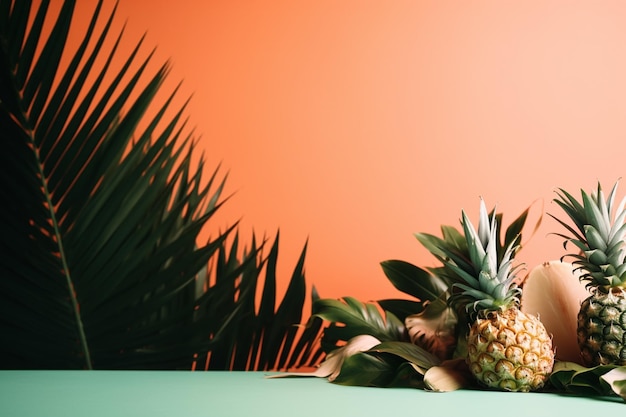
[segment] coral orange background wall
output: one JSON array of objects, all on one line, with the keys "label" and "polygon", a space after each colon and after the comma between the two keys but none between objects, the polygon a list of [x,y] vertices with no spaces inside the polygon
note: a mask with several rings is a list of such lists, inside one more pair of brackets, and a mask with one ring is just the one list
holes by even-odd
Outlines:
[{"label": "coral orange background wall", "polygon": [[[624,172],[626,128],[626,3],[619,1],[587,2],[557,1],[374,1],[352,0],[280,1],[120,0],[117,13],[118,28],[126,21],[126,44],[132,47],[145,31],[147,50],[157,46],[155,62],[172,59],[171,88],[182,79],[181,100],[192,94],[188,117],[202,138],[198,149],[205,152],[209,172],[221,162],[223,173],[229,172],[227,193],[236,192],[213,224],[216,229],[240,219],[242,235],[281,232],[280,275],[286,280],[306,239],[309,243],[306,267],[308,281],[316,286],[323,297],[355,296],[364,300],[398,296],[378,266],[381,260],[396,258],[424,266],[435,265],[434,260],[414,239],[413,232],[438,233],[440,224],[458,224],[461,208],[476,218],[480,195],[505,213],[505,223],[533,203],[533,221],[543,211],[559,213],[552,200],[556,186],[576,192],[594,187],[599,179],[608,189]],[[563,255],[561,240],[549,233],[561,230],[554,220],[545,216],[541,226],[518,257],[529,266]],[[80,1],[78,12],[86,20],[96,1]],[[106,12],[112,9],[113,1],[104,3]]]}]

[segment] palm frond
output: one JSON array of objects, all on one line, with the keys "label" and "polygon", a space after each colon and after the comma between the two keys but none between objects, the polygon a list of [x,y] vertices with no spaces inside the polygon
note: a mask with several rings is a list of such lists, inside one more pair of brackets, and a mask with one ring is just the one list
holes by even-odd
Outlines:
[{"label": "palm frond", "polygon": [[[99,369],[185,369],[226,339],[230,345],[227,368],[240,367],[244,356],[259,347],[263,368],[283,365],[291,357],[285,353],[298,340],[289,326],[300,322],[304,295],[304,250],[282,304],[274,311],[270,302],[261,326],[263,336],[252,343],[241,333],[236,340],[225,337],[235,324],[243,332],[242,321],[254,305],[255,287],[265,263],[269,269],[277,259],[278,236],[268,258],[260,258],[260,248],[253,242],[250,252],[238,257],[236,223],[198,247],[198,234],[226,200],[221,196],[226,178],[218,179],[219,166],[208,181],[203,178],[204,162],[191,163],[196,140],[187,128],[183,109],[170,109],[175,92],[159,104],[157,99],[170,68],[167,63],[151,75],[148,70],[151,58],[139,59],[142,41],[126,56],[117,51],[123,35],[111,33],[115,7],[107,17],[100,33],[95,29],[105,8],[100,0],[79,46],[71,52],[67,46],[76,1],[65,0],[56,19],[49,14],[49,1],[0,0],[0,171],[0,315],[0,368]],[[197,291],[206,267],[217,258],[217,281],[210,291]],[[265,281],[269,295],[276,278],[268,268]],[[49,34],[42,29],[49,19],[55,19]],[[234,235],[232,254],[224,253]],[[111,36],[116,38],[111,48],[104,47]],[[300,346],[309,346],[307,340],[299,340]],[[115,62],[123,62],[113,70]]]},{"label": "palm frond", "polygon": [[213,336],[206,356],[201,354],[195,369],[218,370],[228,369],[237,370],[284,370],[305,366],[310,367],[319,363],[322,354],[319,344],[322,322],[316,321],[306,328],[299,325],[303,320],[303,306],[306,293],[304,270],[305,246],[295,267],[285,293],[278,304],[276,268],[278,258],[279,236],[278,232],[266,257],[262,253],[263,243],[258,246],[253,235],[251,248],[244,251],[243,263],[239,257],[239,239],[237,234],[230,248],[222,247],[213,268],[207,272],[204,284],[205,290],[199,304],[199,315],[208,318],[207,323]]}]

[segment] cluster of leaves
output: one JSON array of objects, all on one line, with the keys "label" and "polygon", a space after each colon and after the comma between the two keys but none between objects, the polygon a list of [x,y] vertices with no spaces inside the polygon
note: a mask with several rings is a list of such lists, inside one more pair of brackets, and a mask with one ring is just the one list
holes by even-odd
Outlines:
[{"label": "cluster of leaves", "polygon": [[[329,368],[321,376],[328,376],[335,372],[331,377],[333,382],[344,385],[352,385],[386,387],[424,387],[423,376],[427,370],[440,364],[440,360],[428,351],[410,342],[403,323],[391,312],[381,310],[379,305],[372,303],[363,303],[351,297],[346,297],[342,300],[320,299],[314,303],[313,316],[331,323],[324,330],[321,347],[328,353],[327,362],[336,355],[340,357],[335,366],[340,370]],[[364,340],[363,336],[370,336]]]},{"label": "cluster of leaves", "polygon": [[[217,168],[209,180],[203,179],[204,161],[193,163],[194,139],[185,129],[184,107],[167,116],[174,93],[162,103],[155,101],[169,69],[166,63],[151,76],[147,74],[151,55],[140,61],[141,40],[126,57],[117,53],[123,33],[110,36],[115,8],[97,32],[104,1],[99,2],[84,34],[73,34],[83,40],[74,51],[66,46],[77,1],[65,0],[56,19],[49,12],[50,1],[0,0],[0,119],[2,147],[0,154],[0,311],[0,369],[190,369],[195,361],[197,369],[268,369],[318,361],[313,344],[320,323],[303,332],[294,326],[300,322],[305,294],[303,250],[282,303],[276,305],[276,265],[279,241],[278,234],[265,256],[266,240],[241,252],[236,223],[198,247],[198,234],[226,200],[221,197],[225,179],[219,180]],[[259,306],[255,303],[257,287],[263,296]]]},{"label": "cluster of leaves", "polygon": [[[389,299],[379,300],[374,303],[362,303],[350,297],[346,297],[342,300],[319,300],[314,304],[313,317],[318,317],[330,322],[322,337],[322,347],[327,353],[343,347],[359,335],[370,335],[379,340],[380,344],[345,358],[334,382],[352,385],[383,386],[416,386],[437,390],[450,390],[469,384],[471,380],[463,361],[458,359],[464,358],[464,342],[471,319],[464,310],[456,311],[449,305],[457,275],[442,262],[441,266],[424,269],[403,260],[388,260],[381,263],[383,272],[395,288],[412,297],[408,299]],[[452,254],[460,259],[470,259],[466,240],[459,230],[451,226],[441,226],[443,238],[419,232],[415,237],[440,261]],[[498,249],[498,255],[513,240],[521,239],[521,233],[528,215],[528,208],[508,226]],[[500,225],[502,214],[496,214],[497,221]]]},{"label": "cluster of leaves", "polygon": [[550,377],[550,382],[554,390],[578,395],[593,396],[602,396],[619,395],[626,401],[626,366],[610,365],[602,365],[590,368],[585,367],[576,363],[568,362],[557,362]]},{"label": "cluster of leaves", "polygon": [[[465,363],[464,340],[472,318],[464,311],[452,310],[449,303],[456,275],[442,262],[442,266],[424,269],[401,260],[389,260],[381,263],[385,275],[397,289],[413,297],[409,299],[380,300],[374,303],[362,303],[350,297],[339,300],[319,300],[314,305],[314,315],[330,322],[323,336],[322,346],[330,359],[322,363],[317,374],[339,384],[384,387],[414,387],[438,391],[447,391],[463,388],[478,388]],[[594,396],[619,395],[626,400],[626,366],[609,365],[587,368],[571,362],[557,362],[549,379],[550,383],[545,391]],[[442,238],[427,234],[416,234],[417,239],[440,261],[451,254],[460,259],[469,259],[466,240],[458,230],[449,226],[442,226]],[[508,226],[497,253],[502,255],[504,247],[514,240],[520,239],[528,214],[528,208]],[[360,335],[369,335],[374,339],[365,339]],[[497,214],[498,224],[501,224],[501,214]]]},{"label": "cluster of leaves", "polygon": [[[277,305],[277,277],[276,273],[278,257],[279,238],[277,234],[267,256],[263,256],[253,235],[251,254],[258,254],[256,262],[253,256],[245,255],[243,263],[237,251],[238,241],[237,237],[229,249],[221,247],[204,279],[204,289],[199,290],[199,299],[207,298],[201,308],[197,309],[195,320],[207,322],[202,335],[211,334],[211,339],[206,356],[198,356],[195,369],[218,370],[228,369],[237,370],[276,370],[315,366],[321,361],[323,353],[318,344],[321,333],[322,320],[312,320],[308,327],[298,326],[303,320],[303,308],[306,292],[304,265],[306,250],[305,246],[295,267],[282,301]],[[313,287],[313,301],[319,299]]]}]

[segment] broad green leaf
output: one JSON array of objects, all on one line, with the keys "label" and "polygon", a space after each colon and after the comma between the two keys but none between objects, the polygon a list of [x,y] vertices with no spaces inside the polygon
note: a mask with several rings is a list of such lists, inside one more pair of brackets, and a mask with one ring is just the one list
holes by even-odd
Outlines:
[{"label": "broad green leaf", "polygon": [[384,386],[385,382],[393,378],[396,367],[391,365],[377,357],[363,353],[359,353],[347,358],[344,362],[341,372],[333,382],[341,385],[364,386]]},{"label": "broad green leaf", "polygon": [[391,388],[409,388],[424,389],[426,388],[424,383],[423,376],[413,364],[409,362],[404,362],[399,365],[395,372],[394,378],[390,381],[388,383],[386,387]]},{"label": "broad green leaf", "polygon": [[341,300],[331,299],[320,299],[313,304],[313,317],[319,317],[332,323],[325,331],[324,337],[331,349],[339,341],[347,341],[356,336],[365,334],[373,336],[382,341],[400,340],[404,339],[404,325],[393,314],[381,312],[373,303],[364,303],[352,297],[346,297]]},{"label": "broad green leaf", "polygon": [[398,358],[391,355],[376,355],[369,353],[359,353],[346,359],[346,360],[341,368],[341,372],[333,382],[342,385],[347,385],[388,388],[395,387],[414,387],[423,388],[422,377],[409,366]]},{"label": "broad green leaf", "polygon": [[[443,239],[434,235],[426,233],[415,233],[414,235],[419,242],[432,254],[440,259],[445,258],[447,254],[440,248],[447,242]],[[466,248],[466,242],[465,245]]]},{"label": "broad green leaf", "polygon": [[416,298],[421,301],[432,301],[441,297],[441,295],[447,291],[447,285],[438,277],[421,268],[407,262],[399,260],[387,260],[380,263],[385,274],[392,284],[399,290]]},{"label": "broad green leaf", "polygon": [[383,300],[377,300],[376,302],[380,305],[383,310],[388,311],[396,316],[399,320],[404,322],[407,316],[419,313],[423,311],[425,306],[423,302],[410,300],[398,299],[387,299]]},{"label": "broad green leaf", "polygon": [[465,238],[461,232],[456,228],[451,226],[443,225],[442,224],[441,229],[443,240],[453,247],[456,247],[459,251],[463,252],[467,252],[467,242]]},{"label": "broad green leaf", "polygon": [[407,342],[387,341],[389,342],[383,342],[371,349],[372,352],[382,352],[392,354],[401,358],[415,365],[420,369],[422,373],[433,366],[439,365],[441,361],[434,355],[422,348],[411,343]]},{"label": "broad green leaf", "polygon": [[550,383],[559,391],[569,392],[584,395],[612,395],[614,392],[609,382],[602,377],[619,366],[615,365],[604,365],[588,368],[572,362],[557,362],[549,378]]}]

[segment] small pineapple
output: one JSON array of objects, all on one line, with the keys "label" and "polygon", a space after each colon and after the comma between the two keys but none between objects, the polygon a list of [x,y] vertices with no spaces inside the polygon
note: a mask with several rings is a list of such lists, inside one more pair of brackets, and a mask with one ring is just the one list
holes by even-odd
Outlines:
[{"label": "small pineapple", "polygon": [[455,309],[465,309],[471,326],[467,338],[467,363],[471,372],[480,383],[492,388],[509,391],[535,391],[543,386],[553,368],[554,356],[551,339],[544,326],[535,316],[521,312],[519,308],[521,289],[515,282],[515,273],[521,265],[513,267],[513,258],[518,248],[519,235],[510,241],[505,248],[498,244],[498,221],[494,211],[490,217],[481,198],[479,223],[477,231],[463,211],[462,224],[469,257],[449,246],[443,246],[439,248],[446,256],[440,258],[452,276],[452,295],[449,301]]},{"label": "small pineapple", "polygon": [[570,232],[571,236],[559,234],[567,242],[573,243],[581,252],[568,255],[576,259],[573,263],[582,273],[579,278],[586,282],[586,286],[591,294],[582,304],[578,316],[577,335],[583,361],[587,367],[608,364],[626,365],[626,268],[624,239],[626,235],[625,210],[626,199],[622,200],[618,207],[614,209],[617,182],[613,187],[606,200],[599,182],[596,192],[589,194],[581,189],[582,203],[561,188],[555,201],[565,212],[574,223],[573,227],[553,216],[562,225]]}]

